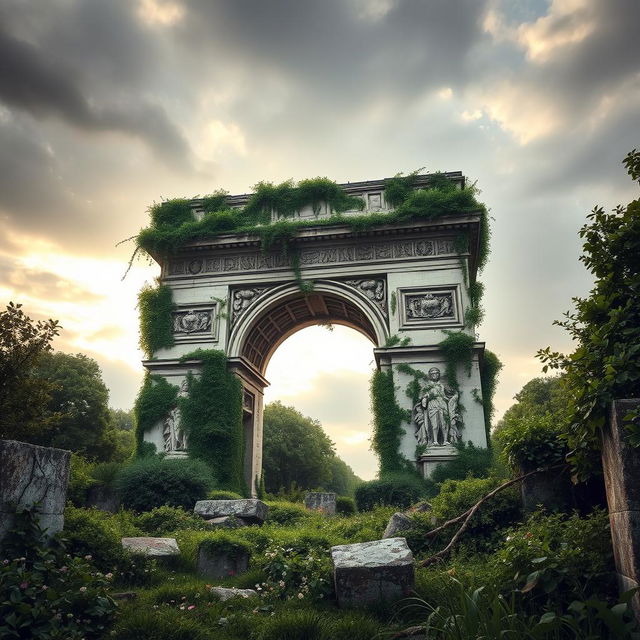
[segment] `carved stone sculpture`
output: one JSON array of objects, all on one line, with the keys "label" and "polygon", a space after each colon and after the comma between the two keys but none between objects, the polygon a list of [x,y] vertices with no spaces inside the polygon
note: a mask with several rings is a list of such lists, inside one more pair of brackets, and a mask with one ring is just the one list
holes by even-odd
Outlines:
[{"label": "carved stone sculpture", "polygon": [[205,332],[211,329],[212,321],[212,311],[208,310],[191,310],[181,312],[174,313],[173,329],[174,333],[184,333],[188,334]]},{"label": "carved stone sculpture", "polygon": [[[176,407],[170,411],[163,421],[163,445],[164,451],[168,453],[187,450],[188,442],[187,435],[182,426],[181,414],[178,401]],[[188,397],[187,380],[183,380],[177,398]]]},{"label": "carved stone sculpture", "polygon": [[242,313],[253,304],[256,298],[262,294],[267,288],[249,288],[247,289],[239,289],[234,291],[232,297],[232,322],[235,322]]},{"label": "carved stone sculpture", "polygon": [[450,318],[454,317],[453,296],[452,292],[436,293],[427,292],[426,294],[415,296],[407,296],[406,301],[406,314],[408,319],[429,319]]},{"label": "carved stone sculpture", "polygon": [[422,387],[420,401],[413,407],[413,416],[415,427],[415,436],[419,444],[429,447],[434,446],[442,446],[456,443],[460,438],[458,426],[461,422],[458,402],[459,398],[458,392],[445,386],[440,380],[441,376],[439,367],[432,367],[428,373],[428,378]]},{"label": "carved stone sculpture", "polygon": [[364,279],[362,280],[346,280],[345,282],[351,286],[356,288],[383,310],[383,312],[386,312],[386,292],[385,281],[382,279]]}]

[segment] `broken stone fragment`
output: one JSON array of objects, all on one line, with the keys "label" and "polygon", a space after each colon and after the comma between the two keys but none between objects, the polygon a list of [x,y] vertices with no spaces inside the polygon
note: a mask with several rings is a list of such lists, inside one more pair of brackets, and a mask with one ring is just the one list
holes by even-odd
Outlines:
[{"label": "broken stone fragment", "polygon": [[305,508],[311,510],[320,511],[327,515],[335,515],[336,511],[336,494],[331,492],[306,492],[304,499]]},{"label": "broken stone fragment", "polygon": [[221,601],[225,601],[237,597],[244,598],[257,597],[258,593],[252,589],[242,589],[234,588],[216,587],[212,587],[210,592],[217,596],[218,596]]},{"label": "broken stone fragment", "polygon": [[261,524],[266,520],[268,512],[268,506],[260,500],[256,499],[242,499],[238,500],[203,500],[196,502],[194,509],[194,513],[206,519],[210,519],[227,516],[235,516],[250,524]]},{"label": "broken stone fragment", "polygon": [[249,552],[237,550],[233,553],[211,550],[202,545],[198,549],[196,568],[196,572],[202,576],[211,579],[220,579],[239,575],[247,571],[249,563]]},{"label": "broken stone fragment", "polygon": [[398,537],[382,540],[346,545],[339,545],[331,548],[331,557],[334,570],[335,592],[340,606],[360,607],[384,601],[392,601],[409,595],[414,583],[414,562],[413,555],[404,538]]},{"label": "broken stone fragment", "polygon": [[250,523],[245,523],[242,519],[235,516],[222,516],[205,520],[205,522],[213,528],[227,528],[231,529],[240,527],[245,526]]},{"label": "broken stone fragment", "polygon": [[133,554],[155,557],[160,557],[177,556],[181,554],[175,538],[134,537],[130,537],[121,539],[123,549]]},{"label": "broken stone fragment", "polygon": [[396,537],[397,533],[403,530],[407,530],[413,526],[413,520],[405,514],[400,512],[395,512],[390,518],[382,538],[385,539]]}]

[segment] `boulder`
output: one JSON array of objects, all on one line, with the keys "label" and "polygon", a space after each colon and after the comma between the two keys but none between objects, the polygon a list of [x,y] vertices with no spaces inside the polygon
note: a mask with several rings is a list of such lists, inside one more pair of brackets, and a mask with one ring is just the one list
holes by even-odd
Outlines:
[{"label": "boulder", "polygon": [[180,552],[175,538],[134,537],[121,538],[122,548],[133,554],[144,555],[154,557],[161,557],[178,556]]},{"label": "boulder", "polygon": [[258,593],[252,589],[242,589],[234,588],[216,587],[212,587],[211,592],[219,597],[220,601],[225,601],[237,597],[244,598],[257,597]]},{"label": "boulder", "polygon": [[365,606],[384,601],[392,601],[409,595],[414,585],[414,562],[413,555],[404,538],[399,537],[362,543],[335,546],[331,548],[331,556],[333,567],[336,597],[340,606],[355,607]]},{"label": "boulder", "polygon": [[413,520],[405,514],[400,512],[395,512],[390,518],[383,535],[383,539],[396,537],[398,532],[404,530],[411,528],[413,525]]},{"label": "boulder", "polygon": [[202,576],[211,579],[217,579],[226,578],[241,574],[247,571],[249,563],[249,552],[235,549],[233,552],[212,550],[208,549],[204,546],[200,545],[198,552],[196,564],[196,572]]},{"label": "boulder", "polygon": [[50,535],[59,532],[64,526],[64,511],[69,473],[70,451],[40,446],[9,440],[0,440],[0,540],[13,528],[17,511],[34,508],[41,527]]},{"label": "boulder", "polygon": [[260,500],[256,499],[241,499],[237,500],[203,500],[196,502],[194,509],[194,513],[201,516],[206,519],[216,518],[226,516],[235,516],[239,518],[247,524],[261,524],[266,520],[268,512],[268,506]]},{"label": "boulder", "polygon": [[336,494],[331,492],[305,492],[304,504],[307,509],[312,510],[320,511],[327,515],[335,515],[336,511]]}]

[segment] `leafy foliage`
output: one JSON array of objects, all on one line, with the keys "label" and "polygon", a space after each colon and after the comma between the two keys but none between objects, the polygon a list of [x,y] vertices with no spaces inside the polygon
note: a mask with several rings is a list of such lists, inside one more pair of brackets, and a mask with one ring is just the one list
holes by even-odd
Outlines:
[{"label": "leafy foliage", "polygon": [[167,415],[169,411],[176,406],[178,394],[178,387],[170,384],[161,376],[150,375],[147,371],[134,405],[135,432],[136,440],[136,455],[141,456],[146,450],[143,445],[144,433],[151,429]]},{"label": "leafy foliage", "polygon": [[379,475],[382,476],[388,473],[397,473],[406,468],[406,461],[399,452],[401,440],[405,432],[401,425],[407,418],[406,412],[399,407],[396,400],[393,373],[391,369],[387,371],[376,370],[373,374],[371,384],[371,398],[373,418],[373,425],[372,448],[377,456],[379,463]]},{"label": "leafy foliage", "polygon": [[461,331],[457,332],[445,330],[443,332],[448,336],[442,341],[438,345],[444,355],[446,364],[445,377],[448,385],[454,389],[458,389],[457,372],[459,366],[463,366],[467,374],[470,375],[471,371],[473,351],[473,347],[475,343],[475,337],[467,333]]},{"label": "leafy foliage", "polygon": [[48,435],[47,445],[75,451],[89,458],[108,461],[116,451],[116,435],[108,406],[108,390],[102,379],[101,371],[97,362],[82,353],[73,355],[60,352],[44,354],[34,369],[34,376],[46,380],[53,385],[48,406],[49,413],[60,416],[56,426]]},{"label": "leafy foliage", "polygon": [[430,480],[437,484],[441,483],[449,479],[458,480],[462,480],[470,476],[478,478],[485,478],[489,476],[493,460],[491,449],[485,448],[475,447],[471,441],[467,445],[464,442],[456,444],[457,454],[452,460],[437,465],[430,476]]},{"label": "leafy foliage", "polygon": [[158,349],[171,347],[175,343],[173,334],[172,321],[172,313],[175,309],[171,289],[168,285],[158,283],[155,287],[146,284],[138,294],[138,306],[140,313],[140,346],[147,358],[152,358]]},{"label": "leafy foliage", "polygon": [[[563,370],[572,402],[569,425],[564,433],[571,451],[569,459],[573,464],[577,478],[587,478],[596,465],[600,448],[599,435],[604,426],[612,399],[640,397],[640,259],[640,199],[635,199],[625,207],[619,206],[611,213],[607,213],[600,207],[595,207],[580,231],[580,237],[584,239],[582,261],[596,280],[588,298],[574,298],[575,312],[566,314],[567,320],[555,323],[565,328],[577,344],[575,351],[567,356],[547,348],[538,352],[538,356],[545,363],[544,370],[550,368]],[[631,177],[636,180],[640,172],[640,154],[634,150],[625,159],[624,163]],[[630,444],[640,447],[640,422],[637,415],[635,420],[628,420],[627,426]]]},{"label": "leafy foliage", "polygon": [[242,382],[228,370],[226,356],[223,351],[211,350],[198,350],[182,357],[182,361],[198,359],[201,363],[201,371],[197,377],[191,373],[187,376],[189,396],[179,399],[182,424],[189,438],[188,450],[192,457],[206,462],[213,474],[217,488],[225,489],[245,494],[243,472]]},{"label": "leafy foliage", "polygon": [[427,480],[422,479],[416,474],[401,473],[397,474],[388,474],[381,479],[364,482],[356,488],[355,500],[359,511],[369,511],[380,505],[389,505],[401,508],[406,508],[417,502],[422,498],[433,496],[437,491],[434,484]]},{"label": "leafy foliage", "polygon": [[35,322],[22,311],[22,305],[10,302],[5,311],[0,312],[0,438],[12,439],[39,444],[45,443],[49,432],[57,423],[59,416],[49,413],[48,406],[53,384],[42,380],[33,375],[33,369],[42,357],[51,350],[51,342],[59,333],[59,324],[56,320],[39,321]]},{"label": "leafy foliage", "polygon": [[194,458],[186,459],[173,459],[156,456],[149,456],[136,460],[122,470],[117,479],[117,486],[124,506],[139,512],[148,511],[156,507],[165,505],[187,509],[192,509],[196,501],[204,499],[214,483],[211,472],[207,464]]},{"label": "leafy foliage", "polygon": [[356,510],[356,504],[354,499],[348,496],[336,496],[336,512],[341,515],[349,516],[355,514]]},{"label": "leafy foliage", "polygon": [[487,444],[491,442],[490,433],[494,411],[494,407],[493,400],[497,384],[498,375],[503,366],[497,355],[489,350],[485,350],[483,359],[480,368],[480,374],[482,389],[482,402],[487,440]]},{"label": "leafy foliage", "polygon": [[72,557],[68,554],[64,543],[58,538],[48,539],[38,525],[33,513],[26,511],[18,514],[15,528],[3,541],[3,554],[5,558],[0,566],[0,637],[30,640],[49,640],[55,638],[77,640],[103,637],[115,614],[116,605],[107,594],[109,579],[98,572],[90,562],[90,556],[84,558]]},{"label": "leafy foliage", "polygon": [[134,520],[137,527],[147,535],[157,536],[161,537],[180,529],[203,530],[210,530],[210,526],[200,517],[194,515],[192,510],[187,510],[180,507],[174,507],[163,505],[152,509],[136,516]]}]

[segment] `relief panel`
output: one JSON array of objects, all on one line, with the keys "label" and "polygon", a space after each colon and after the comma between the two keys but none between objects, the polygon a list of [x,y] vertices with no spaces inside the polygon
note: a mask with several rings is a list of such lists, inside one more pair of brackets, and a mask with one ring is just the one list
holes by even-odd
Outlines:
[{"label": "relief panel", "polygon": [[401,328],[423,328],[463,326],[459,285],[398,289],[401,312]]}]

